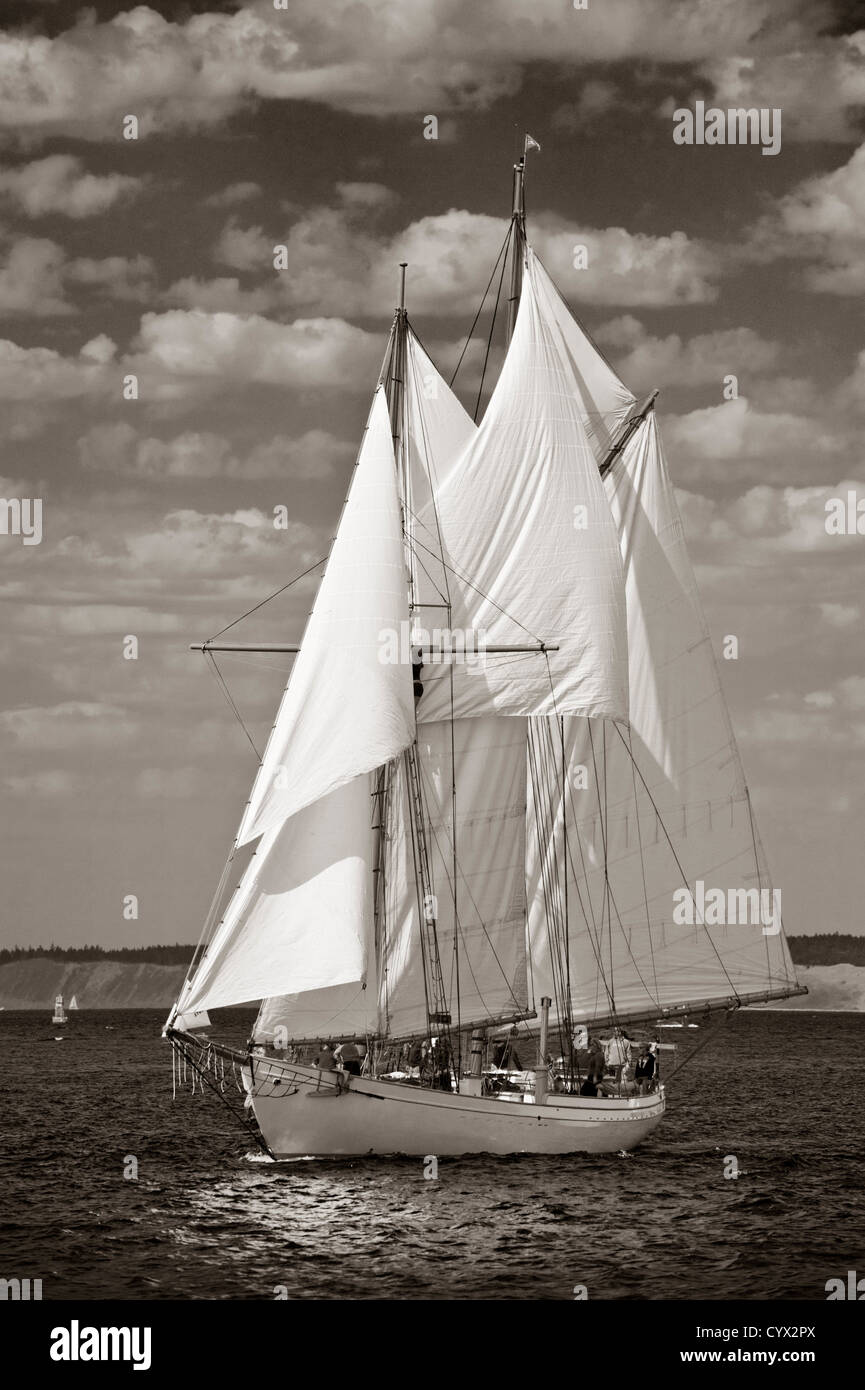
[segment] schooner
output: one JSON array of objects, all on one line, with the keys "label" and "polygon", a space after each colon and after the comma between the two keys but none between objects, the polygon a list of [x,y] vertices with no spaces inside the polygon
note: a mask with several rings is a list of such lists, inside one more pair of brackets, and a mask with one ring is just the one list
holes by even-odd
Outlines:
[{"label": "schooner", "polygon": [[[181,1059],[218,1088],[233,1061],[264,1146],[272,1156],[626,1151],[648,1137],[664,1115],[666,1089],[584,1088],[578,1040],[800,994],[781,926],[757,913],[684,915],[675,908],[683,889],[707,903],[716,889],[745,908],[762,902],[771,882],[667,470],[652,397],[639,403],[579,325],[525,238],[524,157],[514,167],[513,211],[499,261],[510,268],[507,355],[482,420],[476,425],[426,353],[406,314],[405,279],[342,516],[301,645],[253,648],[297,653],[221,886],[240,847],[255,847],[228,905],[221,890],[165,1032]],[[538,1055],[526,1085],[492,1093],[482,1065],[488,1041],[517,1025]],[[245,1052],[200,1036],[211,1008],[262,1001]],[[366,1060],[357,1075],[315,1062],[322,1043],[362,1042]],[[418,1042],[444,1063],[417,1075],[405,1058]],[[250,650],[210,641],[201,650]]]}]

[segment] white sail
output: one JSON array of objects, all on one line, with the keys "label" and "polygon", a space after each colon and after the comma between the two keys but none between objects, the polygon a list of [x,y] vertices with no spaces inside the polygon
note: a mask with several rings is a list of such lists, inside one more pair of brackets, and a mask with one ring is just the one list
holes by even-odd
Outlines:
[{"label": "white sail", "polygon": [[548,329],[554,337],[558,351],[567,362],[578,396],[582,421],[598,462],[602,462],[616,438],[623,423],[636,403],[635,397],[619,378],[580,325],[574,318],[553,282],[540,262],[535,258],[535,278],[544,296]]},{"label": "white sail", "polygon": [[[423,1032],[427,1027],[427,1005],[421,949],[421,918],[425,909],[434,917],[446,999],[450,1006],[452,1025],[520,1012],[527,1007],[525,906],[525,777],[526,729],[524,720],[490,717],[423,724],[419,729],[418,742],[433,902],[424,902],[416,865],[416,849],[411,822],[410,789],[404,766],[399,769],[392,795],[381,979],[383,1028],[396,1037]],[[454,810],[456,822],[456,865],[454,861]],[[454,884],[456,888],[456,933],[454,929]]]},{"label": "white sail", "polygon": [[[568,944],[573,1017],[587,1019],[609,1015],[612,1001],[619,1017],[699,1001],[752,996],[796,986],[784,935],[762,921],[676,922],[673,914],[686,915],[676,893],[686,885],[723,890],[729,906],[724,918],[746,916],[743,899],[728,897],[739,890],[763,892],[767,919],[776,900],[755,829],[743,772],[685,545],[681,521],[660,446],[656,422],[649,417],[604,480],[620,535],[626,574],[630,668],[630,731],[623,725],[566,719],[565,732],[567,855],[562,815],[561,737],[557,725],[537,726],[532,760],[546,792],[530,806],[530,823],[536,823],[538,804],[554,826],[541,853],[530,827],[528,859],[532,972],[535,992],[554,992],[549,916],[563,910],[562,866],[568,858]],[[750,898],[747,916],[755,916],[756,900]]]},{"label": "white sail", "polygon": [[429,720],[486,714],[521,715],[567,713],[627,718],[627,647],[623,574],[617,536],[593,451],[582,420],[578,386],[545,278],[528,250],[519,313],[507,357],[480,428],[435,492],[435,515],[420,512],[428,533],[436,530],[449,577],[452,627],[465,634],[483,633],[486,645],[533,646],[543,642],[559,647],[556,652],[489,655],[479,664],[426,669],[419,718]]},{"label": "white sail", "polygon": [[327,568],[238,834],[241,845],[278,827],[289,817],[355,777],[385,762],[409,744],[415,731],[410,665],[387,659],[386,636],[399,633],[409,620],[402,529],[390,424],[383,388],[378,388],[361,450]]},{"label": "white sail", "polygon": [[347,984],[362,986],[370,958],[373,924],[372,894],[374,846],[370,777],[364,773],[264,835],[201,962],[178,1000],[178,1013],[186,1014],[220,1006],[256,1001],[270,995],[317,990]]}]

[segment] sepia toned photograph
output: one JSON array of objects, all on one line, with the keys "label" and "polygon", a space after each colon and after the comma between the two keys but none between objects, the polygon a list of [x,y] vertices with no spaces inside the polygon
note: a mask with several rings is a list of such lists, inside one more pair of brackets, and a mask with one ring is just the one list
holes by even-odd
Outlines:
[{"label": "sepia toned photograph", "polygon": [[47,1374],[87,1374],[90,1361],[164,1375],[179,1327],[191,1338],[171,1371],[220,1371],[219,1330],[250,1343],[303,1328],[309,1305],[570,1302],[572,1330],[623,1340],[621,1369],[643,1364],[621,1321],[660,1337],[658,1372],[691,1363],[804,1363],[828,1376],[851,1316],[823,1305],[865,1300],[865,462],[865,9],[854,0],[198,0],[5,0],[0,13],[0,784],[4,838],[0,965],[4,1091],[0,1289],[11,1335]]}]

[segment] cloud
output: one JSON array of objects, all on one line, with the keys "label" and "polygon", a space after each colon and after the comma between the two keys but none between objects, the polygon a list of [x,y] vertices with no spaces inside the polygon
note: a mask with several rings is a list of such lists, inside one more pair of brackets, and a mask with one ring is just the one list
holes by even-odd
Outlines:
[{"label": "cloud", "polygon": [[[359,205],[315,207],[297,218],[287,231],[269,234],[259,225],[242,228],[233,219],[224,229],[213,252],[217,262],[242,272],[267,277],[248,292],[235,281],[219,281],[220,292],[244,303],[244,295],[266,291],[273,307],[314,308],[317,312],[390,316],[393,307],[399,262],[408,262],[407,286],[410,312],[437,315],[465,314],[467,305],[475,305],[503,241],[507,225],[498,218],[457,209],[416,220],[392,235],[376,236]],[[588,303],[658,307],[715,301],[718,280],[732,259],[720,248],[688,237],[681,231],[658,237],[619,228],[587,229],[543,210],[532,217],[532,242],[563,290]],[[273,270],[275,244],[287,246],[287,271]],[[589,266],[579,270],[574,267],[575,247],[586,246]],[[206,285],[196,287],[203,300],[216,292]],[[193,293],[189,281],[172,292]]]},{"label": "cloud", "polygon": [[862,111],[865,106],[865,30],[835,37],[811,35],[806,42],[796,41],[776,52],[742,51],[732,56],[721,56],[702,63],[701,70],[714,84],[713,104],[729,107],[782,108],[782,136],[788,140],[848,142],[861,138]]},{"label": "cloud", "polygon": [[716,484],[753,475],[753,464],[759,460],[761,477],[771,473],[773,481],[790,477],[795,461],[812,479],[817,465],[823,471],[836,468],[849,443],[849,433],[835,422],[825,422],[817,417],[789,412],[771,412],[757,409],[747,397],[742,397],[677,416],[665,416],[662,425],[665,443],[671,455],[680,459],[682,467],[673,470],[693,483],[702,479]]},{"label": "cloud", "polygon": [[628,314],[602,325],[595,331],[595,337],[601,344],[630,349],[625,356],[617,359],[616,370],[633,389],[648,389],[654,386],[693,386],[716,383],[720,391],[725,375],[764,372],[776,365],[780,352],[780,344],[762,339],[754,330],[744,327],[700,335],[683,340],[677,333],[661,338],[650,335],[639,321]]},{"label": "cloud", "polygon": [[559,0],[475,0],[469,8],[460,0],[406,0],[395,10],[392,0],[332,0],[324,13],[318,0],[293,0],[286,10],[275,11],[272,0],[256,0],[234,13],[199,13],[175,22],[142,5],[99,22],[86,10],[72,27],[52,36],[28,32],[7,32],[0,47],[0,123],[12,133],[105,140],[113,131],[119,140],[123,115],[137,113],[144,133],[217,125],[253,101],[268,99],[323,102],[343,110],[375,116],[484,109],[499,97],[516,93],[526,65],[628,61],[691,63],[776,49],[762,37],[768,20],[790,45],[811,41],[829,13],[821,3],[803,5],[800,0],[707,0],[619,0],[615,8],[596,5],[581,13]]},{"label": "cloud", "polygon": [[57,244],[47,239],[26,237],[18,240],[10,247],[0,271],[0,312],[13,316],[52,317],[69,315],[75,311],[65,296],[64,285],[65,254]]},{"label": "cloud", "polygon": [[[702,496],[689,492],[677,493],[688,534],[699,541],[699,556],[702,563],[710,564],[721,557],[728,569],[742,563],[752,568],[759,553],[765,563],[776,566],[781,556],[822,552],[825,557],[832,557],[840,567],[855,558],[857,546],[861,546],[861,537],[829,534],[826,529],[827,501],[837,497],[845,498],[850,489],[865,498],[865,482],[843,480],[837,484],[795,487],[761,484],[727,500]],[[783,582],[790,584],[789,567]],[[817,599],[812,592],[807,600],[813,603]],[[843,568],[835,573],[835,586]],[[792,611],[795,601],[791,598],[788,603]]]},{"label": "cloud", "polygon": [[181,479],[200,478],[314,480],[328,477],[337,466],[347,468],[356,451],[354,444],[338,439],[326,431],[314,428],[296,439],[278,435],[241,455],[225,437],[204,431],[188,431],[169,440],[141,436],[127,421],[95,425],[78,441],[79,457],[84,470],[130,477]]},{"label": "cloud", "polygon": [[806,263],[803,275],[805,286],[812,291],[841,295],[865,293],[865,145],[861,145],[845,164],[827,174],[816,175],[801,182],[793,191],[779,199],[771,213],[758,224],[752,238],[752,249],[759,256],[784,256],[802,258]]},{"label": "cloud", "polygon": [[230,379],[232,384],[259,383],[283,386],[354,388],[375,381],[383,349],[380,337],[336,318],[299,319],[285,325],[260,316],[171,310],[161,314],[145,313],[128,364],[143,374],[156,370],[166,395],[184,393],[184,380]]},{"label": "cloud", "polygon": [[34,706],[0,711],[0,743],[10,751],[14,749],[31,752],[64,751],[115,745],[120,741],[130,741],[136,733],[138,722],[121,707],[98,701],[70,701],[47,707]]},{"label": "cloud", "polygon": [[121,200],[129,199],[141,190],[143,183],[141,179],[116,173],[100,176],[87,173],[81,160],[75,156],[58,154],[15,168],[0,169],[0,193],[15,203],[31,219],[59,213],[73,219],[81,219],[102,214]]},{"label": "cloud", "polygon": [[132,258],[114,256],[102,259],[80,258],[69,260],[61,247],[49,239],[25,237],[13,242],[7,249],[4,263],[0,268],[0,311],[15,317],[65,317],[78,313],[78,306],[68,298],[69,285],[96,292],[115,300],[145,300],[152,294],[153,263],[142,255]]},{"label": "cloud", "polygon": [[103,334],[83,345],[77,356],[66,357],[52,349],[41,347],[24,348],[9,340],[0,340],[0,399],[10,401],[37,401],[66,400],[87,396],[105,396],[112,390],[116,392],[119,373],[117,367],[112,365],[116,350],[114,343]]},{"label": "cloud", "polygon": [[236,206],[238,204],[262,196],[262,190],[260,184],[250,181],[242,181],[227,186],[219,192],[212,195],[203,201],[205,206],[219,209]]},{"label": "cloud", "polygon": [[578,100],[571,103],[565,103],[555,109],[550,118],[550,126],[553,130],[576,134],[585,129],[587,123],[617,106],[623,105],[616,83],[601,79],[589,79],[583,84]]},{"label": "cloud", "polygon": [[3,776],[2,786],[9,795],[26,799],[37,798],[64,798],[72,796],[76,792],[77,780],[72,773],[58,769],[47,769],[19,775]]}]

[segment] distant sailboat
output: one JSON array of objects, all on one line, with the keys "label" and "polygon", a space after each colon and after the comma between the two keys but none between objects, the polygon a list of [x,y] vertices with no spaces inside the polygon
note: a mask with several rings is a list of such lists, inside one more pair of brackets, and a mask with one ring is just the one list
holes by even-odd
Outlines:
[{"label": "distant sailboat", "polygon": [[73,995],[69,1003],[69,1011],[78,1010],[79,1006],[77,1000],[77,996]]},{"label": "distant sailboat", "polygon": [[[771,884],[683,535],[650,397],[640,404],[583,332],[525,239],[522,159],[517,166],[510,233],[509,347],[481,425],[476,426],[434,366],[407,319],[403,292],[338,531],[301,646],[235,647],[213,640],[201,650],[280,650],[298,653],[223,879],[241,845],[257,846],[227,907],[221,894],[164,1033],[201,1074],[235,1064],[267,1150],[273,1155],[613,1152],[633,1148],[660,1124],[666,1097],[656,1075],[632,1095],[581,1056],[583,1039],[671,1020],[801,993],[782,931],[766,933],[758,921],[678,920],[675,895],[702,882],[749,896]],[[493,1092],[483,1066],[489,1031],[516,1023],[538,1040],[533,1089]],[[210,1008],[263,1000],[247,1051],[196,1038]],[[360,1075],[313,1064],[320,1040],[364,1040],[366,1056]]]},{"label": "distant sailboat", "polygon": [[55,997],[54,1011],[52,1019],[52,1023],[57,1024],[65,1024],[67,1020],[62,993]]}]

